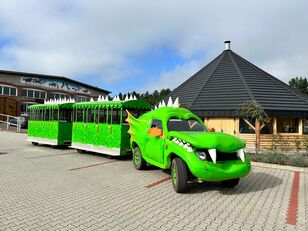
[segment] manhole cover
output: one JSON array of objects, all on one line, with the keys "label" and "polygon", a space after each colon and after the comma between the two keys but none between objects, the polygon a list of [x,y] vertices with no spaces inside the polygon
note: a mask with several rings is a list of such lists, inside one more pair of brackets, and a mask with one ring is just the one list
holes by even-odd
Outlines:
[{"label": "manhole cover", "polygon": [[7,154],[7,152],[0,152],[0,156],[1,155]]}]

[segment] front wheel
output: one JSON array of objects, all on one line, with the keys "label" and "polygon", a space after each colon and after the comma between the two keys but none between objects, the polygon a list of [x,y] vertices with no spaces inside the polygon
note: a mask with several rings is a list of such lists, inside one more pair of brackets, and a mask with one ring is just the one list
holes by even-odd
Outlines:
[{"label": "front wheel", "polygon": [[137,170],[141,170],[145,169],[147,164],[145,160],[143,158],[140,150],[139,147],[135,147],[134,149],[133,156],[133,162],[134,166]]},{"label": "front wheel", "polygon": [[180,158],[176,158],[172,160],[171,171],[172,181],[173,189],[178,193],[183,193],[187,191],[188,185],[188,171],[186,163]]},{"label": "front wheel", "polygon": [[226,180],[221,182],[222,186],[226,187],[231,188],[235,187],[239,182],[239,178],[234,178],[236,179]]}]

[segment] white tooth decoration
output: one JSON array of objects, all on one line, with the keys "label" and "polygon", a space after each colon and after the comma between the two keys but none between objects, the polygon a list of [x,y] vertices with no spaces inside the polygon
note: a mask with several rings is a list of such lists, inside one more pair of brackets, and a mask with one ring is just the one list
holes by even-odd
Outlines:
[{"label": "white tooth decoration", "polygon": [[183,146],[184,144],[181,140],[179,143],[180,146]]},{"label": "white tooth decoration", "polygon": [[172,141],[174,142],[178,139],[175,138],[173,138]]},{"label": "white tooth decoration", "polygon": [[160,101],[158,107],[159,108],[162,106]]},{"label": "white tooth decoration", "polygon": [[245,162],[245,158],[244,151],[245,150],[241,149],[237,151],[237,153],[238,157],[243,161],[241,162]]},{"label": "white tooth decoration", "polygon": [[169,97],[167,105],[168,107],[172,107],[173,105],[172,99],[173,98]]},{"label": "white tooth decoration", "polygon": [[90,101],[90,102],[94,102],[94,100],[91,96]]},{"label": "white tooth decoration", "polygon": [[155,104],[154,110],[158,109],[157,108],[157,106]]},{"label": "white tooth decoration", "polygon": [[98,102],[101,101],[101,95],[99,95],[97,100]]},{"label": "white tooth decoration", "polygon": [[216,149],[209,149],[208,151],[211,158],[214,164],[215,162],[216,164],[216,156],[217,158],[216,153]]},{"label": "white tooth decoration", "polygon": [[166,107],[165,101],[162,101],[161,103],[161,107]]},{"label": "white tooth decoration", "polygon": [[133,100],[137,100],[136,96],[133,96]]},{"label": "white tooth decoration", "polygon": [[189,152],[193,152],[193,150],[190,146],[189,148],[187,148],[188,153]]},{"label": "white tooth decoration", "polygon": [[175,143],[178,144],[180,143],[180,141],[176,139]]},{"label": "white tooth decoration", "polygon": [[128,95],[127,94],[124,100],[124,101],[128,101],[129,99]]},{"label": "white tooth decoration", "polygon": [[179,100],[178,96],[174,102],[173,107],[180,107]]},{"label": "white tooth decoration", "polygon": [[189,148],[189,146],[186,142],[186,144],[184,144],[184,148],[187,149]]},{"label": "white tooth decoration", "polygon": [[130,94],[129,100],[133,100],[133,96],[131,95]]}]

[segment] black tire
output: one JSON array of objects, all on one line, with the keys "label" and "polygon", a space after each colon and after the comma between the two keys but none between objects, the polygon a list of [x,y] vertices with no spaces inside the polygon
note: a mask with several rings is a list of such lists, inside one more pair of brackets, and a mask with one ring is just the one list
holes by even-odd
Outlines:
[{"label": "black tire", "polygon": [[32,142],[32,145],[37,146],[40,144],[37,142]]},{"label": "black tire", "polygon": [[184,193],[187,191],[188,185],[188,169],[186,163],[180,158],[176,158],[172,160],[171,171],[172,181],[173,189],[178,193]]},{"label": "black tire", "polygon": [[139,147],[135,147],[133,153],[133,161],[134,167],[138,170],[144,170],[146,168],[147,164],[147,163],[143,158],[140,150]]},{"label": "black tire", "polygon": [[233,179],[224,181],[221,182],[221,183],[223,187],[233,188],[234,187],[237,185],[238,185],[240,179],[238,178]]},{"label": "black tire", "polygon": [[80,149],[77,149],[77,152],[83,154],[81,153],[85,153],[85,151]]}]

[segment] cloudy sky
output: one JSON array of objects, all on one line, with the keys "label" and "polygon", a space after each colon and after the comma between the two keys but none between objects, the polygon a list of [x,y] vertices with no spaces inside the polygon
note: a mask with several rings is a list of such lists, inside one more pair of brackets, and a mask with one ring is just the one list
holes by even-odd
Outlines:
[{"label": "cloudy sky", "polygon": [[185,0],[114,0],[110,1],[100,0],[1,0],[0,11],[0,69],[66,76],[81,81],[109,90],[115,94],[135,90],[141,92],[169,87],[173,89],[209,62],[224,50],[224,40],[232,40],[231,49],[249,61],[285,82],[296,76],[308,77],[308,1],[295,1],[272,0],[245,1],[239,0],[229,1]]}]

